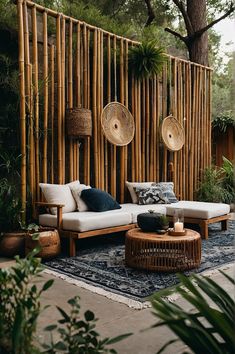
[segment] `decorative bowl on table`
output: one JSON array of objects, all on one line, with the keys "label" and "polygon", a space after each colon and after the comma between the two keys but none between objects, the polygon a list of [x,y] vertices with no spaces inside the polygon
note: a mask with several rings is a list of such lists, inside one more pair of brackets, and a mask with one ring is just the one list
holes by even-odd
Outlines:
[{"label": "decorative bowl on table", "polygon": [[146,213],[142,213],[137,216],[137,223],[139,227],[140,227],[142,231],[151,232],[155,232],[163,234],[166,233],[169,227],[169,223],[168,220],[165,215],[155,212],[152,210],[148,210],[150,211]]}]

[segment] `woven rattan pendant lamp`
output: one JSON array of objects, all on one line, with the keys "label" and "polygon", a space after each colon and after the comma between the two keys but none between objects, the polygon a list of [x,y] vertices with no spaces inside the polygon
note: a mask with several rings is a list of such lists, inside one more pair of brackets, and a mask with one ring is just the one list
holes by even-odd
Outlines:
[{"label": "woven rattan pendant lamp", "polygon": [[107,140],[112,144],[118,146],[124,146],[129,144],[133,140],[134,136],[135,128],[134,123],[134,119],[127,107],[117,101],[117,83],[116,60],[116,50],[114,50],[114,81],[115,101],[107,104],[104,108],[101,114],[101,125],[103,133]]}]

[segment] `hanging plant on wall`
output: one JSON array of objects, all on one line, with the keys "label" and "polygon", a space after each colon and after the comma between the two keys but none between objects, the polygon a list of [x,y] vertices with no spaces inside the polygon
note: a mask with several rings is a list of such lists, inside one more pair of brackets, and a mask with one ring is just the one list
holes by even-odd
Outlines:
[{"label": "hanging plant on wall", "polygon": [[129,63],[134,72],[134,76],[139,79],[150,78],[157,74],[159,74],[166,60],[166,56],[162,47],[157,47],[156,41],[149,41],[147,42],[143,42],[138,46],[130,48],[129,57]]}]

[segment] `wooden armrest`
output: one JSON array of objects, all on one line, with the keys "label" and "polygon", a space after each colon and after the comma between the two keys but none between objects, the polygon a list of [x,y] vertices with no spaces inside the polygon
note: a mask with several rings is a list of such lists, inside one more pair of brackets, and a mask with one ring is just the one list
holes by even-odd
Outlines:
[{"label": "wooden armrest", "polygon": [[48,202],[35,202],[35,205],[38,206],[50,207],[54,207],[61,208],[65,206],[64,204],[46,203]]},{"label": "wooden armrest", "polygon": [[57,226],[58,230],[61,229],[62,225],[62,208],[66,205],[62,204],[59,204],[43,202],[36,202],[34,203],[36,207],[53,207],[57,208]]}]

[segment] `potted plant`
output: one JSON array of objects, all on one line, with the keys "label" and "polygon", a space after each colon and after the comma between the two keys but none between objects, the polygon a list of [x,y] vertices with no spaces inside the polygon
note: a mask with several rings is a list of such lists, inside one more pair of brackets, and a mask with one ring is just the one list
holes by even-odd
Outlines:
[{"label": "potted plant", "polygon": [[167,217],[168,216],[162,215],[160,215],[159,218],[158,223],[159,221],[160,230],[164,230],[167,231],[169,227],[169,221]]},{"label": "potted plant", "polygon": [[4,256],[11,257],[17,254],[22,255],[24,252],[24,240],[25,232],[22,231],[20,227],[21,205],[19,198],[15,197],[16,193],[14,186],[10,185],[6,179],[4,178],[0,180],[0,254]]},{"label": "potted plant", "polygon": [[162,47],[157,47],[156,41],[146,41],[137,46],[130,48],[129,58],[129,62],[130,66],[133,70],[135,77],[139,79],[151,78],[155,75],[159,74],[162,69],[163,65],[166,61],[166,56]]}]

